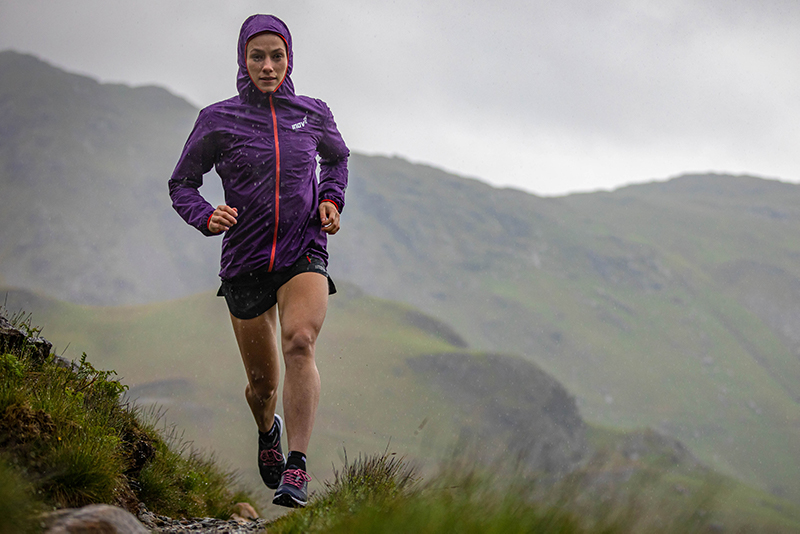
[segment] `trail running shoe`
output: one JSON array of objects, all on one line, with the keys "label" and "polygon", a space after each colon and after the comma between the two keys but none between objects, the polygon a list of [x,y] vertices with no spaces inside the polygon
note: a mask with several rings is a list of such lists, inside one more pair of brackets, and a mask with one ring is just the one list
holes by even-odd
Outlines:
[{"label": "trail running shoe", "polygon": [[288,469],[282,474],[280,486],[276,492],[273,500],[273,504],[287,507],[296,508],[305,507],[308,500],[308,493],[307,486],[311,478],[303,469]]},{"label": "trail running shoe", "polygon": [[278,488],[285,466],[285,458],[282,452],[281,443],[281,438],[283,430],[283,422],[280,416],[275,413],[274,420],[274,424],[278,426],[278,436],[275,443],[266,443],[260,434],[259,439],[259,459],[258,464],[261,477],[267,487],[271,489]]}]

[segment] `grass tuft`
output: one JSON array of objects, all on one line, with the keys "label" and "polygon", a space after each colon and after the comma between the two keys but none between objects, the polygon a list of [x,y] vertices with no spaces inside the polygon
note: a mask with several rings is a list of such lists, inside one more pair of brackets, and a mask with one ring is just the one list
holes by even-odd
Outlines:
[{"label": "grass tuft", "polygon": [[415,532],[424,533],[446,533],[455,532],[496,533],[535,532],[559,534],[584,532],[579,524],[569,513],[553,509],[542,509],[528,500],[529,492],[520,492],[512,485],[505,486],[490,477],[469,471],[458,474],[452,470],[444,471],[424,485],[413,470],[403,459],[385,452],[383,455],[360,457],[351,464],[345,459],[344,469],[334,472],[334,481],[326,484],[322,495],[314,496],[307,508],[284,516],[270,525],[270,532],[277,533]]},{"label": "grass tuft", "polygon": [[674,481],[666,481],[645,470],[638,474],[623,472],[604,458],[563,479],[539,478],[502,465],[492,469],[480,469],[460,459],[444,466],[424,483],[402,458],[386,453],[382,455],[361,457],[351,464],[346,457],[342,471],[334,471],[334,480],[324,484],[325,489],[318,495],[312,496],[308,507],[285,515],[268,526],[271,533],[338,533],[361,532],[380,533],[411,532],[427,534],[452,533],[511,534],[533,532],[547,534],[700,533],[720,526],[709,521],[718,488],[713,479],[679,497],[664,492],[675,487]]},{"label": "grass tuft", "polygon": [[378,496],[383,499],[392,499],[400,497],[406,492],[412,488],[417,480],[413,469],[402,457],[398,457],[395,453],[388,453],[388,449],[381,455],[364,456],[360,455],[353,463],[349,462],[346,450],[344,452],[344,465],[341,471],[333,469],[334,478],[333,482],[325,482],[325,491],[323,495],[315,505],[323,507],[341,506],[343,504],[349,507],[356,503],[363,503],[368,502]]},{"label": "grass tuft", "polygon": [[417,480],[413,469],[400,457],[386,451],[383,455],[360,456],[351,464],[345,451],[344,467],[340,470],[334,469],[334,478],[332,482],[325,482],[323,492],[318,495],[312,495],[308,506],[298,513],[291,513],[277,520],[270,528],[270,532],[283,533],[299,533],[330,532],[348,518],[376,507],[380,508],[390,501],[403,501],[405,496],[412,490]]},{"label": "grass tuft", "polygon": [[63,446],[56,446],[44,453],[42,475],[40,484],[50,499],[60,507],[79,507],[94,503],[106,503],[114,501],[115,492],[119,490],[124,483],[121,476],[125,463],[114,439],[106,436],[93,438],[85,433],[62,440]]},{"label": "grass tuft", "polygon": [[231,517],[234,503],[244,500],[252,503],[251,499],[240,491],[235,493],[230,490],[238,483],[238,475],[220,469],[213,455],[206,456],[175,436],[172,426],[167,439],[157,442],[153,459],[144,466],[138,478],[139,489],[138,494],[151,510],[173,517],[197,517],[206,516],[224,519]]}]

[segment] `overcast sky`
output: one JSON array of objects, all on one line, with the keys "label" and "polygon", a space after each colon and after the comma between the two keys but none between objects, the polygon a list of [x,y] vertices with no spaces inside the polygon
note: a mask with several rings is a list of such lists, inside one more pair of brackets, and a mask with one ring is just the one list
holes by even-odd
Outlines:
[{"label": "overcast sky", "polygon": [[746,173],[800,182],[800,4],[797,0],[705,1],[661,0],[461,1],[415,0],[271,1],[69,0],[0,0],[0,48],[32,53],[57,66],[105,81],[163,86],[200,107],[235,94],[236,42],[241,23],[251,13],[272,13],[282,18],[292,30],[295,47],[294,83],[298,91],[327,101],[351,150],[368,154],[396,155],[503,186],[510,186],[545,195],[604,189],[697,171]]}]

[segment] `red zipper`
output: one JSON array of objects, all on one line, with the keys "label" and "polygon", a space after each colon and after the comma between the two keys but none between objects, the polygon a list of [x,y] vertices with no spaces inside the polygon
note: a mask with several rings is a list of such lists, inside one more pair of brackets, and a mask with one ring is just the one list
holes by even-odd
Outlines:
[{"label": "red zipper", "polygon": [[276,163],[275,194],[275,205],[274,209],[275,213],[274,231],[270,262],[268,271],[272,271],[274,266],[278,234],[280,187],[280,155],[277,120],[272,95],[270,95],[269,99],[273,125]]}]

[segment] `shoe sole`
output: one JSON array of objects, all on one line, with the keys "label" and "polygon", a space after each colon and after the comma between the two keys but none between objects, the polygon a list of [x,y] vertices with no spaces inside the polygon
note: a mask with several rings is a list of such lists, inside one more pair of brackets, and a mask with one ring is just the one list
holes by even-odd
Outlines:
[{"label": "shoe sole", "polygon": [[276,495],[272,501],[274,505],[277,505],[292,508],[302,508],[307,505],[307,501],[302,501],[294,497],[288,493],[283,493],[285,494]]},{"label": "shoe sole", "polygon": [[280,477],[278,481],[276,484],[267,484],[265,481],[264,483],[267,488],[274,490],[278,489],[280,485]]}]

